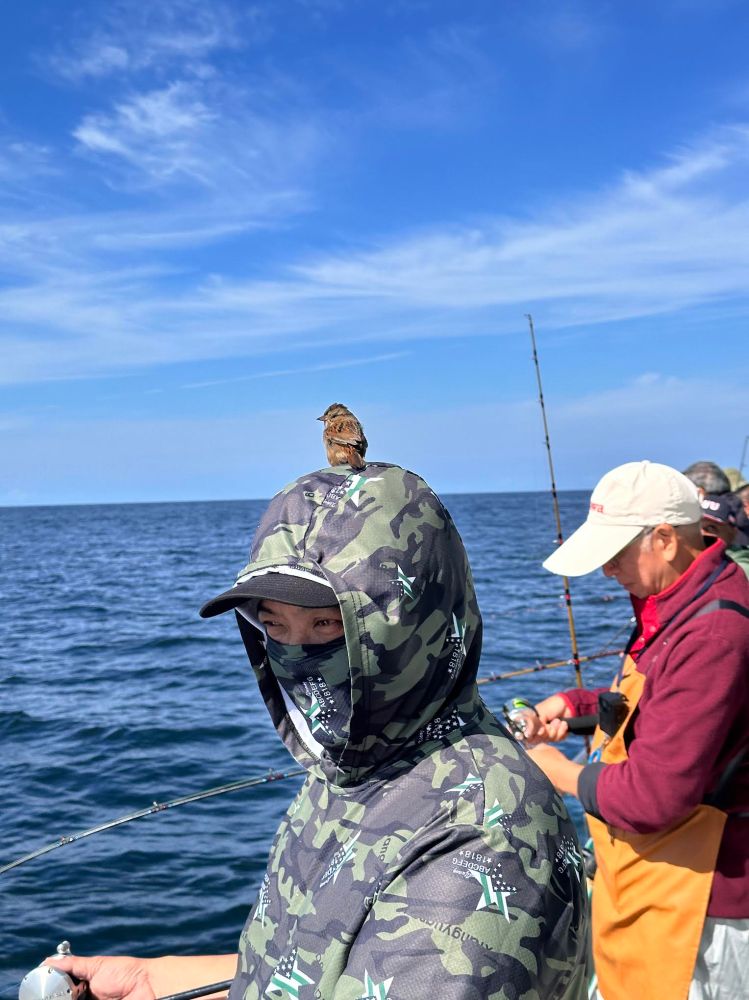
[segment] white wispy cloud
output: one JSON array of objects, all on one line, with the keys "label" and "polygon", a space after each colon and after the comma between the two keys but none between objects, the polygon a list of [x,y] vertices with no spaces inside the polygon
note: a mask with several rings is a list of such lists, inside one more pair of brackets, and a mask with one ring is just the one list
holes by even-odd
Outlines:
[{"label": "white wispy cloud", "polygon": [[54,172],[54,166],[52,162],[52,150],[47,145],[14,139],[5,136],[0,138],[0,176],[4,178],[17,178],[23,171],[28,179],[29,174],[48,174]]},{"label": "white wispy cloud", "polygon": [[[136,321],[146,337],[152,334],[146,315],[156,316],[160,308],[159,282],[182,271],[184,264],[171,262],[168,252],[201,247],[256,230],[286,225],[292,216],[310,207],[309,189],[328,136],[316,117],[266,100],[263,112],[254,109],[252,96],[235,87],[230,93],[223,81],[176,81],[156,89],[131,92],[108,109],[86,115],[74,130],[80,154],[92,163],[88,174],[46,147],[9,141],[0,145],[1,199],[9,204],[0,212],[0,267],[6,276],[2,291],[6,311],[0,321],[0,334],[22,337],[32,324],[44,325],[64,301],[66,307],[47,331],[65,354],[66,344],[55,337],[55,330],[84,329],[98,300],[118,314],[110,320],[119,331],[127,327],[136,301],[145,307]],[[102,183],[109,186],[106,209],[88,207],[90,190],[98,206]],[[115,209],[116,201],[132,207]],[[118,188],[119,200],[110,196]]]},{"label": "white wispy cloud", "polygon": [[[348,245],[337,252],[311,254],[264,271],[253,260],[253,279],[215,273],[209,278],[176,272],[169,283],[160,282],[157,270],[125,268],[117,255],[118,214],[69,222],[65,219],[8,225],[0,230],[0,261],[23,271],[23,280],[0,289],[1,334],[6,340],[3,377],[8,381],[101,373],[157,363],[247,355],[304,345],[313,334],[316,342],[385,340],[516,331],[520,315],[530,309],[547,329],[675,313],[690,307],[746,309],[749,266],[749,128],[740,124],[678,150],[653,169],[623,174],[604,190],[567,202],[534,217],[475,220],[471,225],[389,236],[376,246]],[[174,242],[194,230],[220,239],[236,223],[231,197],[195,209],[190,205],[181,224],[175,211],[164,220],[140,212],[124,218],[120,227],[131,246]]]},{"label": "white wispy cloud", "polygon": [[411,351],[398,351],[360,358],[330,362],[311,364],[300,367],[260,371],[239,376],[195,382],[185,384],[180,388],[187,389],[197,389],[260,379],[292,376],[344,369],[353,367],[368,366],[400,359],[409,355]]},{"label": "white wispy cloud", "polygon": [[218,220],[227,214],[236,220],[249,202],[280,194],[288,196],[290,188],[299,188],[299,181],[312,170],[327,141],[323,124],[306,109],[252,94],[242,87],[231,86],[221,79],[197,80],[176,79],[159,88],[130,92],[127,97],[116,101],[113,107],[87,114],[72,132],[80,152],[95,161],[99,172],[113,185],[134,191],[141,187],[158,187],[181,195],[180,209],[189,215],[193,204],[185,201],[185,184],[226,202],[231,199],[233,206],[212,205],[212,216]]},{"label": "white wispy cloud", "polygon": [[[743,428],[749,421],[749,399],[743,387],[726,378],[677,376],[664,372],[647,372],[604,390],[597,389],[579,396],[554,398],[552,429],[556,448],[569,457],[566,466],[584,472],[587,482],[572,483],[567,475],[565,486],[592,485],[607,470],[600,467],[604,454],[609,468],[624,462],[648,459],[683,468],[694,461],[707,458],[721,465],[737,464],[741,436],[733,434],[732,427]],[[731,425],[726,425],[719,414],[731,414]],[[720,410],[716,417],[714,402],[720,400]],[[658,430],[654,435],[654,419]]]},{"label": "white wispy cloud", "polygon": [[96,154],[112,155],[122,159],[153,179],[159,180],[181,174],[204,183],[207,173],[204,168],[205,134],[216,118],[203,101],[196,86],[183,81],[176,81],[164,88],[137,94],[117,104],[111,113],[88,114],[74,130],[74,136],[83,149]]},{"label": "white wispy cloud", "polygon": [[209,4],[196,4],[188,0],[162,0],[157,4],[146,4],[133,0],[117,0],[97,9],[92,26],[81,30],[52,56],[39,57],[51,71],[72,82],[84,82],[124,74],[132,74],[152,69],[167,71],[176,64],[191,63],[199,72],[203,61],[217,51],[242,47],[253,37],[253,24],[261,34],[262,6],[248,6],[241,16],[231,5],[215,1]]},{"label": "white wispy cloud", "polygon": [[[737,465],[741,439],[731,435],[723,420],[715,421],[714,409],[703,404],[720,398],[722,412],[731,413],[734,426],[744,426],[749,419],[749,399],[742,386],[728,384],[725,379],[675,376],[667,372],[648,372],[584,394],[546,393],[557,483],[561,489],[591,488],[607,470],[625,462],[647,459],[680,468],[705,457],[722,465]],[[400,414],[385,408],[367,414],[366,426],[373,452],[387,444],[387,459],[418,470],[440,491],[547,490],[549,485],[539,406],[536,399],[505,400],[500,396],[495,402],[441,401],[439,407],[412,413],[407,435],[400,434]]]},{"label": "white wispy cloud", "polygon": [[48,145],[23,139],[0,132],[0,221],[3,209],[34,211],[37,207],[45,189],[58,177],[60,172],[54,150]]},{"label": "white wispy cloud", "polygon": [[474,226],[414,236],[367,252],[334,256],[298,266],[297,273],[319,291],[325,289],[344,298],[372,295],[421,307],[436,306],[457,311],[524,302],[546,303],[556,323],[614,319],[671,310],[722,296],[745,295],[749,250],[749,187],[746,182],[749,159],[749,130],[743,126],[729,129],[720,137],[678,151],[663,166],[647,172],[629,172],[603,192],[557,208],[530,221],[484,221]]}]

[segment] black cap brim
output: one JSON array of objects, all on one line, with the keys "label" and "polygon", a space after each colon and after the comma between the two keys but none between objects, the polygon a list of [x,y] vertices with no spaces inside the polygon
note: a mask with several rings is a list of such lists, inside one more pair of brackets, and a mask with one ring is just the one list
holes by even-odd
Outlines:
[{"label": "black cap brim", "polygon": [[211,599],[201,607],[199,613],[202,618],[210,618],[235,608],[252,599],[267,599],[294,605],[313,608],[332,607],[338,603],[334,591],[327,583],[309,578],[285,573],[270,572],[252,578]]}]

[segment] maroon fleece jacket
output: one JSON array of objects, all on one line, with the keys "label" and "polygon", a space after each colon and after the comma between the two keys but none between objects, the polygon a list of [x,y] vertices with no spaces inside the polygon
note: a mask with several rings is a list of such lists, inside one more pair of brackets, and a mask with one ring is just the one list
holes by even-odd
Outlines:
[{"label": "maroon fleece jacket", "polygon": [[[631,649],[638,670],[645,675],[644,689],[630,731],[627,760],[616,764],[588,763],[579,775],[578,792],[584,810],[611,825],[642,834],[669,828],[713,792],[730,761],[743,751],[745,756],[726,788],[719,805],[728,813],[707,912],[712,917],[749,918],[749,618],[734,609],[721,609],[698,615],[699,610],[717,599],[731,601],[749,611],[749,581],[741,568],[726,558],[724,543],[717,543],[702,552],[683,575],[667,589],[640,602],[633,598],[639,633]],[[595,692],[575,689],[563,693],[575,716],[597,711]],[[717,571],[717,577],[703,593],[706,582]]]}]

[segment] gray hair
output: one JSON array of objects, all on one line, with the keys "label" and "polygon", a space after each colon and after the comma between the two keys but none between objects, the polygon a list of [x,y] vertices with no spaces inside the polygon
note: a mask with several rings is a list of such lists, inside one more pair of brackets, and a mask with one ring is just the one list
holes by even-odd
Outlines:
[{"label": "gray hair", "polygon": [[731,492],[731,486],[728,478],[719,465],[709,461],[699,461],[692,464],[682,473],[698,487],[703,489],[706,494],[718,495]]},{"label": "gray hair", "polygon": [[[675,526],[672,525],[673,529],[680,541],[690,547],[700,549],[702,548],[702,541],[701,526],[700,521],[688,524]],[[652,551],[652,537],[655,530],[655,525],[644,529],[639,536],[641,549],[646,552]]]}]

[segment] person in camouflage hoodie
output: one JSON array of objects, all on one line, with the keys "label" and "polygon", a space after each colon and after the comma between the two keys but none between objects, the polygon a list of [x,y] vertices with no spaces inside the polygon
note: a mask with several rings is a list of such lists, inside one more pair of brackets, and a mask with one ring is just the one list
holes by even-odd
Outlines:
[{"label": "person in camouflage hoodie", "polygon": [[275,496],[259,525],[248,566],[240,574],[235,589],[204,606],[203,615],[279,591],[267,587],[269,572],[331,587],[341,611],[350,682],[350,715],[344,740],[334,722],[340,677],[327,675],[324,661],[313,668],[317,683],[296,679],[269,657],[264,634],[240,613],[237,620],[261,690],[281,739],[309,774],[276,834],[259,896],[244,928],[231,1000],[277,997],[395,1000],[493,998],[573,998],[586,996],[584,958],[587,913],[584,880],[574,829],[550,784],[484,706],[475,685],[481,645],[481,619],[463,543],[446,509],[421,478],[396,466],[372,463],[356,474],[340,466],[302,477]]},{"label": "person in camouflage hoodie", "polygon": [[[274,496],[258,527],[249,561],[233,588],[200,609],[206,617],[234,608],[248,655],[273,722],[290,753],[307,769],[307,777],[276,833],[259,895],[242,932],[230,1000],[309,1000],[582,1000],[586,995],[587,896],[577,839],[563,803],[543,774],[482,703],[476,684],[483,628],[465,550],[454,524],[439,499],[419,476],[391,464],[371,463],[358,473],[341,466],[304,475]],[[293,606],[339,609],[345,640],[289,646],[274,639],[273,609],[280,602]]]}]

